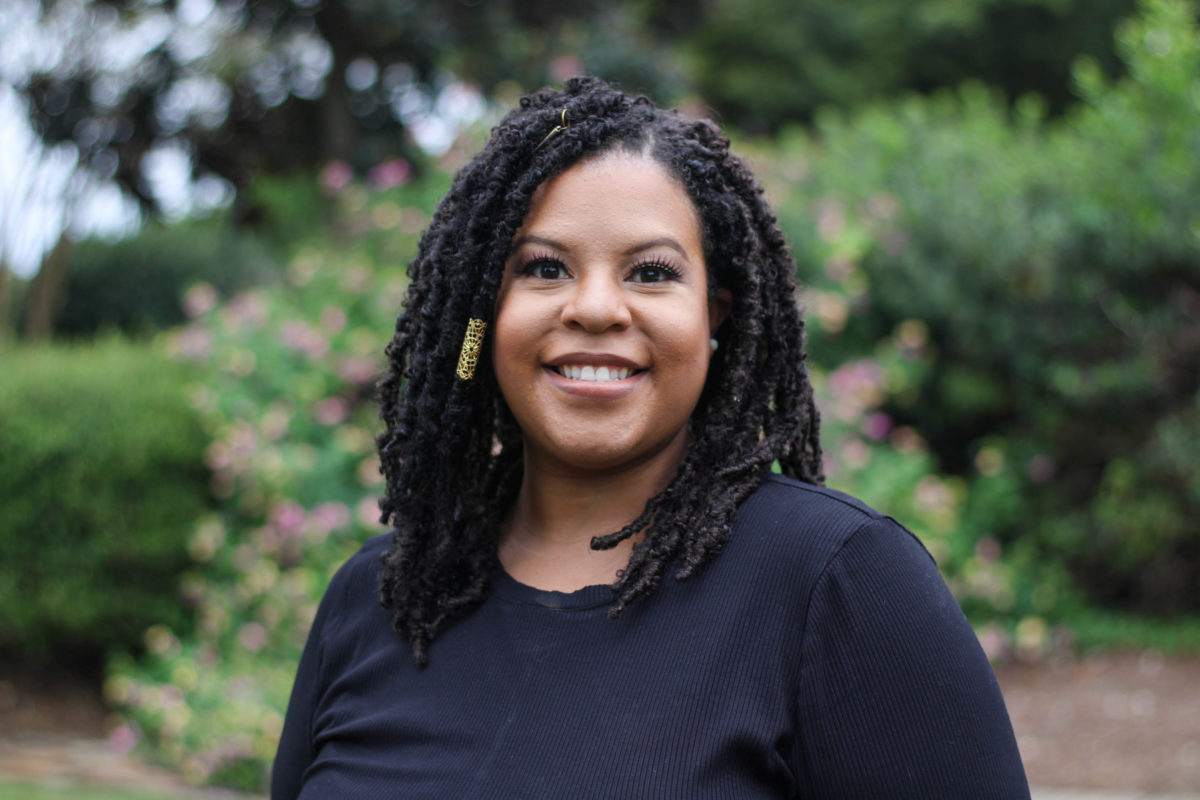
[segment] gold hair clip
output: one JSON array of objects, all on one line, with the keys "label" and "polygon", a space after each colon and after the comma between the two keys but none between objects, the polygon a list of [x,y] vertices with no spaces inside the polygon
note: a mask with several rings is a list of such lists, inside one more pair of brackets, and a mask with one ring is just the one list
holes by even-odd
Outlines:
[{"label": "gold hair clip", "polygon": [[470,381],[474,377],[487,323],[480,319],[473,318],[468,321],[458,362],[456,373],[459,378],[465,381]]},{"label": "gold hair clip", "polygon": [[558,134],[566,130],[569,126],[566,116],[567,110],[565,105],[562,110],[560,124],[555,126],[535,148],[535,151],[540,149],[551,139]]}]

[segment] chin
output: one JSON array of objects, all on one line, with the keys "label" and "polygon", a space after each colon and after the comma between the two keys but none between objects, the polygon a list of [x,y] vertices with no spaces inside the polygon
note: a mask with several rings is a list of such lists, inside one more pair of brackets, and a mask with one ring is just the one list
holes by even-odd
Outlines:
[{"label": "chin", "polygon": [[[572,439],[555,442],[554,446],[544,451],[555,461],[578,470],[605,473],[619,472],[658,459],[679,441],[677,436],[666,441],[642,442],[635,435],[632,440],[618,441],[599,439],[606,434],[598,434],[586,436],[584,441]],[[612,429],[608,428],[607,435],[611,437]]]}]

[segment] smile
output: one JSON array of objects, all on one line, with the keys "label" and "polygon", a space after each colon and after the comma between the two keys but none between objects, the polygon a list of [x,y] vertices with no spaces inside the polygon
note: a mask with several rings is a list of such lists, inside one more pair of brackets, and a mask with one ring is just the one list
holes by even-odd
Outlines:
[{"label": "smile", "polygon": [[641,370],[634,370],[624,367],[611,367],[603,365],[598,366],[577,364],[560,365],[550,368],[569,380],[589,382],[610,382],[623,380]]}]

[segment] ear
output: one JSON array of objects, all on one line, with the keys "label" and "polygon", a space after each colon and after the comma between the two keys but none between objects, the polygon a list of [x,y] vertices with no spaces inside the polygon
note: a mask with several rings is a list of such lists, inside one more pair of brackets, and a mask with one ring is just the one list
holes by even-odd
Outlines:
[{"label": "ear", "polygon": [[717,330],[729,316],[732,308],[732,294],[728,289],[720,288],[715,291],[708,304],[708,311],[710,327],[710,334],[715,335]]}]

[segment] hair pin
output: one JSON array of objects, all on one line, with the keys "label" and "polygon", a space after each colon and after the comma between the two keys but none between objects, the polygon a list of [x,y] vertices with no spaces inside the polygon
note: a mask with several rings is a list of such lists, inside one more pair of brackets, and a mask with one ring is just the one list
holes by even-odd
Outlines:
[{"label": "hair pin", "polygon": [[469,381],[473,379],[476,369],[487,323],[480,319],[473,318],[468,321],[457,366],[456,373],[459,378],[465,381]]},{"label": "hair pin", "polygon": [[567,110],[566,106],[564,106],[561,113],[561,122],[552,129],[535,148],[535,151],[540,149],[551,139],[558,134],[566,130],[569,126],[566,116]]}]

